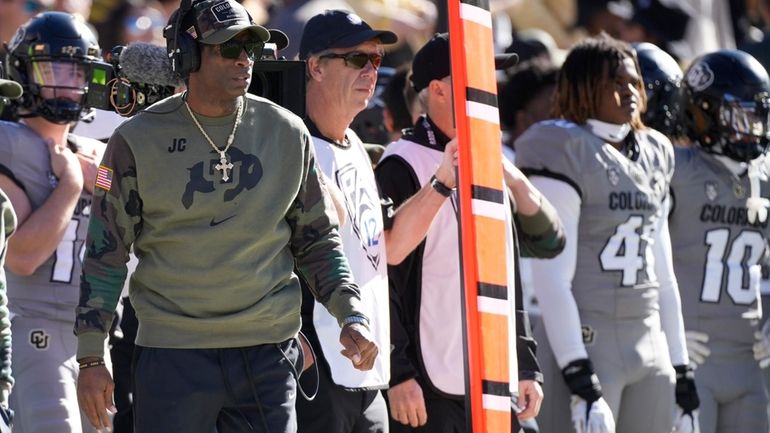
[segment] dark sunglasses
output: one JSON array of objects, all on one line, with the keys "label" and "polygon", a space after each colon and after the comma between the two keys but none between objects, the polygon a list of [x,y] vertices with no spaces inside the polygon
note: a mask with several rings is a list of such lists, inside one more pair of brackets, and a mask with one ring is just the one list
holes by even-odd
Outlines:
[{"label": "dark sunglasses", "polygon": [[357,69],[363,69],[369,61],[375,69],[378,69],[382,62],[382,55],[376,53],[372,54],[357,52],[349,52],[351,53],[339,54],[330,53],[318,57],[323,58],[344,59],[345,65]]},{"label": "dark sunglasses", "polygon": [[250,40],[244,41],[231,39],[223,43],[219,44],[220,53],[223,58],[232,59],[239,59],[242,50],[245,50],[249,59],[255,61],[261,58],[264,45],[264,43]]}]

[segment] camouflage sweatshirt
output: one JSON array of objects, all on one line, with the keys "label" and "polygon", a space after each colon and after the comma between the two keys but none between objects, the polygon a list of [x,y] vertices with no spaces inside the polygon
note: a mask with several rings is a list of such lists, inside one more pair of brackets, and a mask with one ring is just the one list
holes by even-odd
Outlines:
[{"label": "camouflage sweatshirt", "polygon": [[[180,94],[160,102],[121,125],[111,137],[97,179],[89,225],[75,330],[78,337],[78,357],[100,356],[126,274],[126,261],[132,244],[139,263],[129,282],[129,294],[140,322],[136,343],[143,346],[170,348],[210,348],[241,347],[283,341],[295,335],[300,327],[300,288],[297,276],[292,271],[294,263],[309,283],[316,298],[340,321],[350,315],[361,315],[360,296],[342,251],[335,212],[317,170],[311,138],[300,118],[264,99],[247,95],[242,121],[226,156],[233,167],[227,170],[228,180],[223,180],[219,157],[192,121]],[[223,149],[236,114],[220,118],[195,115],[213,142]]]}]

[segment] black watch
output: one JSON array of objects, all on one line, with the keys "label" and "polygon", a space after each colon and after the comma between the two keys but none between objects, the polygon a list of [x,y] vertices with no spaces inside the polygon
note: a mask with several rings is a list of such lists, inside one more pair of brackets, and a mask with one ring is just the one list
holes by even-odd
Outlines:
[{"label": "black watch", "polygon": [[454,192],[455,188],[450,188],[437,179],[435,175],[433,175],[430,180],[430,183],[433,189],[440,194],[445,197],[450,197],[453,192]]}]

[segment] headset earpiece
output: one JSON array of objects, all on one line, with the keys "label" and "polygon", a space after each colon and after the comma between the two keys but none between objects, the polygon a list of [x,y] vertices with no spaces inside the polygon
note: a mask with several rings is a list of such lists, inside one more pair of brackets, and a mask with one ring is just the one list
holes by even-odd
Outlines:
[{"label": "headset earpiece", "polygon": [[179,8],[176,12],[176,18],[171,20],[171,24],[164,29],[164,36],[167,42],[167,51],[171,61],[173,70],[178,77],[183,80],[189,79],[189,74],[198,70],[200,66],[200,50],[197,41],[181,27],[185,17],[190,12],[194,13],[192,6],[192,0],[183,0]]},{"label": "headset earpiece", "polygon": [[190,73],[198,70],[200,66],[200,49],[198,43],[194,40],[192,36],[182,30],[177,37],[177,44],[178,54],[177,58],[178,64],[178,69],[180,74],[184,79],[188,78]]}]

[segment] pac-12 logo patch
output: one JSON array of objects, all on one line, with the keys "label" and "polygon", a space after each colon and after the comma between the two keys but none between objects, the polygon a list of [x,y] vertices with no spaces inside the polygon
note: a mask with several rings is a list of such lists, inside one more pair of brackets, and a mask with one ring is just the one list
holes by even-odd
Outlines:
[{"label": "pac-12 logo patch", "polygon": [[617,186],[619,182],[620,178],[617,168],[611,167],[607,169],[607,176],[609,181],[612,186]]},{"label": "pac-12 logo patch", "polygon": [[705,190],[705,194],[707,199],[712,202],[716,199],[718,195],[718,191],[716,182],[712,181],[707,181],[704,186]]},{"label": "pac-12 logo patch", "polygon": [[30,344],[38,350],[46,350],[49,345],[49,336],[44,330],[38,329],[36,330],[31,330],[29,340]]},{"label": "pac-12 logo patch", "polygon": [[590,326],[586,325],[582,325],[581,327],[581,331],[583,342],[586,345],[591,345],[594,343],[595,339],[595,330]]},{"label": "pac-12 logo patch", "polygon": [[345,204],[348,216],[352,223],[353,231],[358,238],[367,258],[375,270],[380,264],[382,234],[381,209],[379,199],[367,186],[366,180],[354,164],[346,164],[335,173],[338,186],[345,197]]}]

